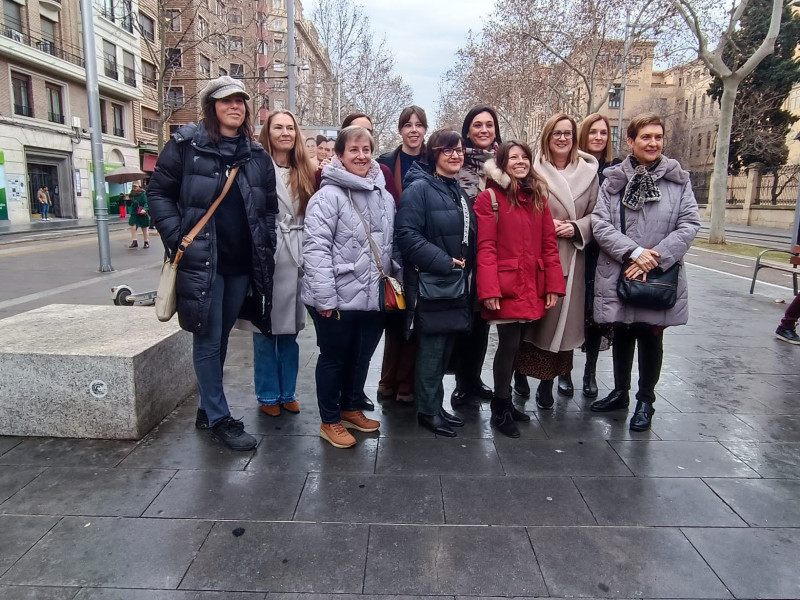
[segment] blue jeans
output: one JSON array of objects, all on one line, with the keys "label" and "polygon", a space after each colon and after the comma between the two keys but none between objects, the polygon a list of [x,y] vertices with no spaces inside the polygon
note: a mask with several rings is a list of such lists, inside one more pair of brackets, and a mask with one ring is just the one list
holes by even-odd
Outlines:
[{"label": "blue jeans", "polygon": [[216,274],[210,290],[210,307],[207,325],[203,334],[193,334],[193,362],[200,392],[200,405],[206,411],[210,426],[214,426],[220,420],[231,415],[223,389],[223,368],[226,356],[229,335],[245,299],[250,281],[250,275],[224,275]]},{"label": "blue jeans", "polygon": [[272,405],[294,401],[299,364],[299,346],[297,342],[297,334],[286,334],[269,337],[254,331],[253,336],[254,360],[254,384],[258,402],[264,405]]},{"label": "blue jeans", "polygon": [[328,318],[323,317],[313,308],[309,307],[317,336],[317,344],[320,350],[315,372],[318,404],[322,423],[337,423],[341,420],[340,411],[355,410],[362,395],[368,372],[370,360],[380,340],[384,325],[384,314],[376,311],[336,311]]},{"label": "blue jeans", "polygon": [[48,216],[50,205],[46,204],[41,204],[40,206],[41,218],[44,219],[48,218]]}]

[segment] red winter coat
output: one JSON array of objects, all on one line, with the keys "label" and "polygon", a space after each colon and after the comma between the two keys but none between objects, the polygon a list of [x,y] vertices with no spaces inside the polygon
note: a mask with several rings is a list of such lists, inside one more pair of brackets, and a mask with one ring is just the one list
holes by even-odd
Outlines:
[{"label": "red winter coat", "polygon": [[[491,298],[501,298],[499,311],[490,311],[481,305],[482,317],[487,320],[506,319],[533,320],[542,318],[545,313],[545,293],[565,294],[565,284],[559,257],[553,220],[546,201],[542,213],[534,212],[529,193],[521,192],[519,206],[512,208],[506,197],[506,190],[510,182],[509,176],[501,172],[491,160],[486,165],[487,189],[478,195],[474,205],[477,222],[477,288],[479,301]],[[489,188],[494,190],[498,205],[497,221],[492,206]]]}]

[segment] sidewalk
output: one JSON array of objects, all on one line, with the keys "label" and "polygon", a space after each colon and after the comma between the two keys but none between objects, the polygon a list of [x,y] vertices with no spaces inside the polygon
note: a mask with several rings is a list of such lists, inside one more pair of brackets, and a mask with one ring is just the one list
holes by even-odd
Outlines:
[{"label": "sidewalk", "polygon": [[[533,400],[521,405],[533,418],[517,441],[493,434],[486,404],[457,412],[468,422],[455,439],[439,438],[417,426],[413,407],[386,402],[370,415],[382,422],[380,434],[357,434],[358,446],[338,451],[319,438],[314,391],[315,344],[312,327],[302,331],[298,393],[303,412],[272,419],[260,413],[253,398],[251,341],[242,331],[232,336],[226,369],[226,390],[233,412],[260,441],[255,452],[237,453],[223,449],[193,426],[196,398],[191,398],[139,443],[64,439],[0,437],[0,597],[4,600],[245,600],[366,600],[376,597],[454,597],[800,598],[800,348],[775,340],[772,334],[785,308],[764,297],[748,295],[738,280],[690,266],[691,325],[668,330],[652,432],[631,434],[624,413],[593,414],[579,391],[573,399],[559,397],[554,411],[538,411]],[[599,369],[601,395],[612,385],[610,352],[602,353]],[[374,398],[382,351],[377,349],[366,390]],[[583,358],[578,351],[573,377],[579,387]],[[493,337],[483,381],[489,382]],[[445,392],[448,399],[454,383],[447,377]]]},{"label": "sidewalk", "polygon": [[[38,219],[32,219],[29,224],[18,224],[12,225],[7,221],[0,221],[0,245],[33,240],[45,240],[80,235],[97,231],[96,219],[63,219],[55,218],[45,223]],[[127,218],[122,219],[115,215],[109,215],[109,231],[115,231],[128,228]]]}]

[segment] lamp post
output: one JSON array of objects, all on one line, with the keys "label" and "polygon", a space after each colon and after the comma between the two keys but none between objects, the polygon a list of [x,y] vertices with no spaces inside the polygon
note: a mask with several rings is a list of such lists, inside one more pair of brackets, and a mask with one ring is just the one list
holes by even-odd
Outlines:
[{"label": "lamp post", "polygon": [[294,10],[294,0],[288,0],[287,12],[288,28],[288,37],[287,62],[289,67],[288,80],[288,110],[294,114],[296,110],[296,95],[295,50],[295,33]]},{"label": "lamp post", "polygon": [[630,50],[630,38],[629,34],[630,24],[630,15],[629,11],[626,15],[625,35],[623,49],[622,61],[621,84],[619,90],[619,102],[617,146],[617,156],[621,155],[622,151],[622,137],[623,117],[625,94],[627,71],[627,57]]}]

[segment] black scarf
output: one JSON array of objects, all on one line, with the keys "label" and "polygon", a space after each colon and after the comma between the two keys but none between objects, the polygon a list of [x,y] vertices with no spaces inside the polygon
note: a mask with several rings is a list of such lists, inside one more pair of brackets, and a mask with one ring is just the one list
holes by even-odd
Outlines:
[{"label": "black scarf", "polygon": [[642,165],[633,155],[627,157],[634,169],[634,174],[627,185],[622,202],[627,209],[634,210],[641,210],[645,203],[659,201],[661,197],[660,191],[652,177],[652,173],[660,163],[661,158],[646,166]]}]

